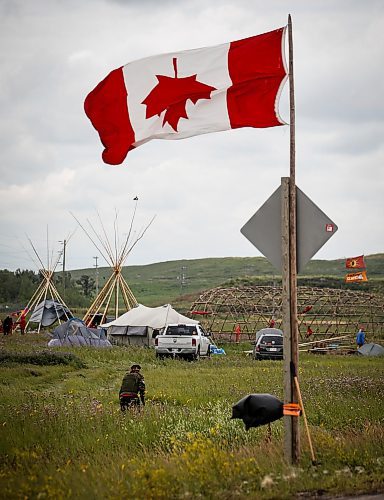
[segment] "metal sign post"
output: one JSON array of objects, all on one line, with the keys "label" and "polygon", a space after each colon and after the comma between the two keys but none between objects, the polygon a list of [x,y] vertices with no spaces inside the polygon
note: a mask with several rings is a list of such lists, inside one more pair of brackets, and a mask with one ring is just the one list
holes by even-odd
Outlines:
[{"label": "metal sign post", "polygon": [[[290,232],[291,232],[290,219],[290,178],[282,178],[281,217],[282,226],[281,235],[282,279],[282,327],[284,334],[283,338],[284,348],[284,403],[297,403],[298,400],[290,370],[291,362],[297,367],[298,363],[298,350],[297,346],[298,342],[297,319],[297,299],[296,272],[292,273],[291,262],[292,252],[295,252],[295,246],[292,250]],[[287,461],[292,464],[297,463],[300,457],[300,448],[298,418],[291,416],[284,416],[284,454]]]}]

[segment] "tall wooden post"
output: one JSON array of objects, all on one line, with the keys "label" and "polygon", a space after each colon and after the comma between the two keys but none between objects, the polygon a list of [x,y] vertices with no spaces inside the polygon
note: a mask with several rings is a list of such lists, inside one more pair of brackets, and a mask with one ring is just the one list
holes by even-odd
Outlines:
[{"label": "tall wooden post", "polygon": [[[284,342],[284,403],[297,402],[298,398],[291,370],[291,362],[298,372],[298,332],[297,309],[297,263],[296,240],[296,194],[295,171],[295,112],[293,66],[293,46],[291,17],[289,14],[288,20],[289,66],[290,123],[290,178],[282,178],[282,269],[283,295],[282,299]],[[293,464],[298,462],[300,455],[299,430],[298,417],[284,416],[285,435],[284,442],[284,450],[287,461]]]}]

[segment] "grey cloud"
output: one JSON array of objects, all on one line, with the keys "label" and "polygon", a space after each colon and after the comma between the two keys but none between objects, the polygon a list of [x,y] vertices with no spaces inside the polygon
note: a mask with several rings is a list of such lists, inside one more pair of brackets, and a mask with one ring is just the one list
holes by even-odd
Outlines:
[{"label": "grey cloud", "polygon": [[[260,33],[283,25],[287,18],[286,2],[281,0],[267,4],[260,0],[216,3],[211,0],[185,2],[117,1],[4,1],[0,3],[2,26],[0,33],[0,104],[2,111],[0,119],[0,235],[4,246],[0,246],[0,267],[20,267],[17,262],[26,262],[16,236],[24,235],[31,219],[38,220],[30,237],[41,240],[45,225],[58,223],[65,234],[74,227],[70,210],[84,218],[115,207],[123,214],[130,214],[133,196],[139,195],[140,220],[146,221],[156,213],[157,219],[140,246],[131,257],[130,263],[146,263],[163,260],[233,255],[257,255],[255,251],[240,233],[240,228],[272,193],[289,170],[289,127],[262,130],[244,129],[196,137],[181,141],[153,141],[130,153],[122,166],[110,167],[101,162],[102,144],[83,111],[83,101],[88,92],[111,70],[131,60],[153,54],[215,44]],[[383,79],[383,3],[378,1],[327,0],[319,3],[295,1],[290,6],[294,24],[296,104],[297,180],[299,187],[339,224],[340,231],[320,253],[325,258],[337,258],[353,250],[363,239],[365,254],[383,250],[383,233],[376,230],[382,225],[383,103],[380,83]],[[93,248],[77,233],[70,250],[69,265],[80,267],[92,265]],[[289,114],[287,86],[281,100],[281,113],[286,119]],[[356,218],[363,209],[365,222],[359,229],[359,242],[355,242]],[[182,236],[178,240],[164,239],[164,234],[172,234],[174,225],[179,226]],[[201,244],[190,247],[190,231]]]}]

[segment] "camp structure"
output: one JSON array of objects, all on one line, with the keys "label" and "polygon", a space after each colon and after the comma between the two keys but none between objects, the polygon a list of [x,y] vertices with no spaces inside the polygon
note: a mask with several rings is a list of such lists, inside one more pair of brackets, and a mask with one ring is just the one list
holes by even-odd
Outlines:
[{"label": "camp structure", "polygon": [[48,343],[48,347],[59,347],[63,346],[84,347],[94,347],[99,348],[112,347],[112,344],[107,339],[104,330],[100,328],[94,329],[88,328],[83,321],[77,318],[72,318],[56,327],[52,334],[52,338]]},{"label": "camp structure", "polygon": [[192,324],[198,324],[199,322],[189,318],[179,313],[169,304],[153,308],[138,304],[138,305],[119,317],[113,321],[102,325],[103,328],[107,329],[107,337],[113,344],[122,345],[127,345],[150,346],[154,345],[154,340],[157,334],[168,324],[179,324],[183,323]]},{"label": "camp structure", "polygon": [[30,239],[29,240],[37,260],[38,265],[41,266],[39,273],[42,279],[37,289],[24,309],[20,311],[17,320],[19,324],[23,317],[26,321],[25,331],[31,330],[32,323],[35,331],[40,332],[42,327],[48,327],[52,325],[57,321],[60,323],[73,317],[72,313],[59,293],[54,282],[54,274],[60,259],[61,254],[55,259],[48,257],[47,267],[44,265],[35,247]]},{"label": "camp structure", "polygon": [[[361,325],[365,325],[370,335],[370,339],[382,339],[384,334],[384,302],[381,293],[356,290],[303,286],[297,286],[298,327],[299,338],[302,342],[308,340],[323,340],[345,336],[354,336]],[[203,292],[191,306],[190,314],[200,318],[204,328],[216,334],[223,339],[234,340],[236,335],[235,330],[236,324],[241,326],[241,340],[254,341],[255,332],[272,324],[277,328],[282,328],[282,286],[245,286],[220,286]]]},{"label": "camp structure", "polygon": [[72,317],[71,313],[67,307],[61,303],[55,300],[50,299],[46,299],[36,305],[29,319],[29,323],[38,323],[42,327],[48,327],[52,325],[57,321],[65,321]]},{"label": "camp structure", "polygon": [[384,356],[384,348],[382,345],[374,343],[367,343],[362,346],[357,350],[358,354],[365,356],[373,356],[375,357],[380,356]]},{"label": "camp structure", "polygon": [[116,213],[114,224],[114,236],[112,242],[108,236],[103,223],[99,216],[100,232],[96,231],[93,224],[88,220],[88,229],[72,214],[84,232],[111,268],[111,274],[110,276],[84,315],[83,320],[87,326],[93,326],[106,322],[110,318],[118,318],[122,311],[128,311],[138,304],[136,299],[125,279],[122,273],[123,266],[128,256],[132,250],[141,239],[155,218],[153,217],[149,224],[137,234],[133,230],[133,225],[135,217],[137,205],[137,201],[135,197],[136,202],[128,233],[123,243],[119,246],[118,226]]}]

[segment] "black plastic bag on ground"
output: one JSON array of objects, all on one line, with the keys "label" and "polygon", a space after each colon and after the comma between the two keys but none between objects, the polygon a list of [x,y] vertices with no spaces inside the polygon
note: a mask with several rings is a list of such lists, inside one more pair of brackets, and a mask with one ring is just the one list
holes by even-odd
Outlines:
[{"label": "black plastic bag on ground", "polygon": [[269,394],[251,394],[246,396],[236,403],[232,408],[232,419],[242,419],[245,425],[246,430],[252,427],[257,427],[277,420],[283,417],[283,402],[274,396]]}]

